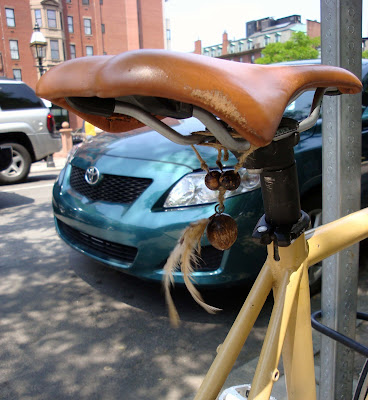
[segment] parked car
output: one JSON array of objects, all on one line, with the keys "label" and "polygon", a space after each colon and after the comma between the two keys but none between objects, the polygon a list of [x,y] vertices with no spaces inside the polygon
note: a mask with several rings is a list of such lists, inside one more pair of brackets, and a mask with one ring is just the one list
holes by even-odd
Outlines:
[{"label": "parked car", "polygon": [[61,149],[61,140],[60,135],[56,132],[54,119],[52,115],[41,99],[37,97],[33,90],[23,82],[2,78],[0,80],[0,146],[11,146],[13,150],[13,160],[9,167],[0,172],[0,184],[4,184],[17,183],[25,180],[29,173],[31,163],[41,160]]},{"label": "parked car", "polygon": [[[200,168],[200,164],[191,147],[174,144],[153,130],[129,135],[125,134],[118,135],[108,134],[101,135],[74,148],[53,189],[53,206],[57,231],[62,239],[72,247],[88,256],[127,273],[145,279],[158,281],[162,279],[162,269],[170,252],[174,247],[183,229],[193,221],[211,216],[214,212],[215,196],[204,185],[204,173]],[[250,238],[254,227],[263,212],[259,176],[242,169],[242,186],[225,200],[226,212],[235,218],[238,226],[238,238],[231,249],[223,252],[215,249],[204,238],[200,264],[195,268],[194,277],[198,286],[218,286],[229,285],[251,279],[257,274],[265,258],[265,248]],[[311,215],[312,223],[317,225],[321,222],[322,199],[322,154],[321,119],[314,127],[301,134],[301,139],[295,150],[301,195],[302,208]],[[313,93],[307,92],[289,105],[285,115],[300,120],[309,114]],[[368,114],[367,110],[368,80],[368,62],[364,62],[363,67],[365,92],[362,136],[363,140],[363,164],[368,162]],[[203,130],[204,126],[195,119],[176,121],[174,128],[181,133]],[[211,168],[216,168],[217,152],[211,148],[198,146],[198,150]],[[318,267],[310,276],[312,287],[318,285],[319,273]],[[364,184],[362,194],[363,204],[366,205],[368,184]],[[236,163],[235,157],[231,156],[225,167],[230,167]],[[175,277],[176,282],[183,283],[181,272],[176,272]]]}]

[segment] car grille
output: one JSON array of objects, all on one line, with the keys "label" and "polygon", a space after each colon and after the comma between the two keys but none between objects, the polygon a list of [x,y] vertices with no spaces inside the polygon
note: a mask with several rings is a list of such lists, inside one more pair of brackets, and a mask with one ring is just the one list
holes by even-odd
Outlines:
[{"label": "car grille", "polygon": [[117,203],[133,203],[147,188],[152,183],[152,179],[144,178],[138,178],[123,176],[104,174],[102,177],[101,182],[95,185],[88,184],[85,179],[85,170],[73,165],[70,178],[70,184],[73,189],[84,196],[94,201],[103,201]]},{"label": "car grille", "polygon": [[194,270],[200,272],[212,271],[216,270],[220,267],[223,255],[224,252],[215,248],[212,246],[204,246],[201,248],[201,252],[198,265],[194,266]]},{"label": "car grille", "polygon": [[103,255],[124,263],[133,263],[138,251],[137,248],[101,239],[85,233],[75,229],[59,220],[57,220],[58,226],[63,236],[69,241],[87,250],[89,254],[99,256]]}]

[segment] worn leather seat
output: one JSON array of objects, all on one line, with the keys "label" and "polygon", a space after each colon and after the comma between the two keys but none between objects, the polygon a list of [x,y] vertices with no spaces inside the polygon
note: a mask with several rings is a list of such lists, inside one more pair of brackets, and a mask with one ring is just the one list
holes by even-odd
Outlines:
[{"label": "worn leather seat", "polygon": [[38,96],[48,99],[54,103],[71,111],[105,131],[114,132],[128,131],[142,125],[132,118],[114,115],[110,117],[91,115],[76,110],[65,101],[69,97],[86,97],[115,98],[134,95],[149,96],[167,98],[198,106],[214,114],[226,122],[253,145],[264,146],[272,141],[285,109],[289,102],[300,93],[306,90],[316,88],[337,88],[341,93],[354,94],[361,91],[361,82],[356,76],[346,70],[331,66],[315,65],[285,66],[268,66],[238,63],[199,55],[179,53],[162,50],[137,50],[114,56],[97,56],[74,59],[54,67],[43,76],[36,87]]}]

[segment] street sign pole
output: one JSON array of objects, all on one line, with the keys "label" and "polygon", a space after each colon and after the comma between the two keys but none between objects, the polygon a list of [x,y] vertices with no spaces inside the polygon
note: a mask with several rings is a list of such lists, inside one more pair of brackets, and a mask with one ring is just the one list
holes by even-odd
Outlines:
[{"label": "street sign pole", "polygon": [[[361,166],[361,95],[344,95],[332,97],[325,97],[323,108],[323,222],[324,224],[360,208]],[[321,25],[322,63],[346,68],[361,78],[362,8],[362,0],[321,0]],[[355,337],[355,328],[359,251],[360,246],[356,245],[323,261],[322,298],[322,312],[324,324],[350,337]],[[323,336],[321,348],[321,373],[319,398],[325,400],[348,399],[352,397],[352,387],[353,355],[351,350]]]}]

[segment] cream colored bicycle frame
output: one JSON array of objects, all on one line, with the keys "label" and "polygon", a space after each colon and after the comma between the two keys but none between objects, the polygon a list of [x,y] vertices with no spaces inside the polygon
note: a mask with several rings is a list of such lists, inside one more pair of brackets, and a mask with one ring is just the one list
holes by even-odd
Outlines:
[{"label": "cream colored bicycle frame", "polygon": [[311,320],[308,268],[325,258],[351,245],[368,237],[368,208],[362,210],[303,234],[288,247],[279,247],[280,261],[275,262],[273,244],[268,246],[268,257],[256,281],[224,342],[220,347],[218,353],[194,400],[215,400],[225,382],[260,312],[269,293],[273,290],[275,301],[270,321],[252,384],[249,399],[266,400],[270,399],[273,383],[280,377],[277,368],[282,352],[286,381],[288,400],[316,400],[316,395]]}]

